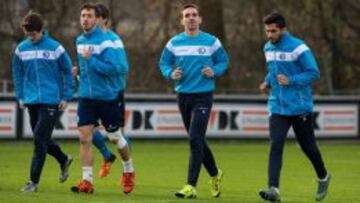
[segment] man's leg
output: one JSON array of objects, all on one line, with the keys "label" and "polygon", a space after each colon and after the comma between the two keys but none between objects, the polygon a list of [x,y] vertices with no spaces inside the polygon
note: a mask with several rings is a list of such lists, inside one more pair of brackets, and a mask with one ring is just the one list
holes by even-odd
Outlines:
[{"label": "man's leg", "polygon": [[[30,123],[32,131],[33,132],[34,132],[36,125],[38,121],[39,111],[39,105],[28,105],[27,107],[30,119]],[[37,184],[32,182],[31,179],[31,174],[33,162],[33,158],[32,160],[30,168],[29,181],[21,191],[26,192],[30,192],[37,191]],[[35,149],[36,145],[35,144],[35,136],[33,139],[34,150],[33,148],[33,156],[34,158]]]},{"label": "man's leg", "polygon": [[34,142],[35,146],[31,166],[31,172],[30,179],[33,183],[38,184],[40,180],[41,173],[45,162],[48,145],[49,140],[51,139],[51,135],[56,121],[57,113],[57,108],[52,106],[37,106],[35,107],[29,107],[29,113],[32,114],[37,110],[37,120],[36,125],[34,120],[30,123],[35,124],[33,128]]},{"label": "man's leg", "polygon": [[66,163],[67,159],[68,161],[68,156],[63,152],[58,144],[51,139],[48,143],[48,149],[47,153],[55,158],[60,165]]},{"label": "man's leg", "polygon": [[[194,98],[194,103],[192,108],[191,117],[191,121],[189,133],[190,141],[190,148],[191,154],[189,162],[189,166],[188,183],[189,184],[195,187],[197,183],[202,163],[203,163],[205,155],[205,148],[206,142],[205,138],[207,127],[208,122],[211,109],[212,101],[206,94],[195,95],[199,98]],[[209,169],[211,168],[216,169],[215,162],[210,162],[211,157],[205,157],[209,159],[205,160],[209,164],[215,164],[211,166],[208,165]],[[217,171],[217,168],[216,170],[210,172],[216,175]],[[209,152],[211,150],[208,148]]]},{"label": "man's leg", "polygon": [[[218,168],[217,168],[213,153],[212,152],[209,146],[206,141],[207,140],[204,140],[203,149],[203,159],[202,163],[203,163],[208,173],[211,177],[216,177],[218,174]],[[205,93],[200,97],[203,97],[202,107],[208,108],[208,116],[207,120],[205,117],[206,122],[208,122],[209,117],[211,112],[213,100],[213,96],[212,93]],[[202,114],[204,113],[203,110],[200,109]],[[207,128],[207,123],[206,125]]]},{"label": "man's leg", "polygon": [[93,144],[98,150],[102,155],[104,160],[110,160],[113,154],[111,152],[106,145],[105,140],[103,135],[100,131],[96,129],[93,134],[92,142]]},{"label": "man's leg", "polygon": [[212,152],[210,148],[207,143],[208,142],[205,142],[204,147],[204,156],[203,163],[207,171],[212,178],[218,174],[218,169],[216,165],[216,163]]},{"label": "man's leg", "polygon": [[[192,115],[191,111],[192,111],[190,104],[191,99],[187,97],[189,97],[189,95],[183,94],[178,94],[177,101],[179,109],[184,125],[185,128],[188,134],[189,134],[190,127]],[[189,184],[186,184],[183,188],[175,193],[175,196],[181,198],[196,198],[197,194],[196,195],[196,190],[194,186]],[[189,168],[188,170],[188,177],[189,175]]]},{"label": "man's leg", "polygon": [[121,179],[120,178],[120,183],[123,187],[125,194],[130,193],[133,189],[135,185],[135,172],[130,153],[129,147],[124,137],[124,128],[123,130],[124,122],[124,117],[125,111],[124,106],[123,95],[124,94],[120,93],[119,98],[115,100],[104,102],[104,107],[100,111],[100,115],[101,121],[107,132],[107,135],[111,141],[115,143],[117,147],[120,156],[122,160],[123,170],[123,175]]},{"label": "man's leg", "polygon": [[220,196],[220,192],[221,190],[220,186],[223,178],[223,172],[221,169],[217,168],[215,160],[213,154],[210,149],[207,143],[205,141],[204,150],[204,154],[203,163],[207,171],[211,177],[209,183],[211,187],[210,191],[212,196],[217,198],[218,197]]},{"label": "man's leg", "polygon": [[324,199],[327,193],[330,176],[325,168],[323,160],[319,149],[316,143],[314,132],[313,123],[313,117],[311,113],[304,115],[294,118],[293,125],[296,137],[300,145],[302,150],[310,160],[317,174],[319,181],[318,190],[315,199],[318,201]]},{"label": "man's leg", "polygon": [[296,117],[294,120],[293,126],[296,137],[303,151],[310,160],[316,172],[319,179],[321,179],[325,178],[327,174],[321,154],[319,149],[316,143],[313,126],[313,119],[311,114],[307,114],[307,115]]},{"label": "man's leg", "polygon": [[274,114],[270,116],[270,148],[268,173],[269,179],[268,186],[270,187],[274,187],[279,188],[279,182],[282,165],[283,150],[287,134],[291,124],[289,117],[282,116],[280,115]]},{"label": "man's leg", "polygon": [[93,160],[92,141],[92,133],[94,126],[92,125],[86,125],[88,126],[83,126],[78,128],[80,135],[80,158],[82,163],[83,171],[83,180],[88,180],[89,182],[93,182],[92,170],[93,168]]},{"label": "man's leg", "polygon": [[47,153],[54,157],[56,159],[60,166],[60,171],[59,182],[62,183],[66,181],[69,175],[68,172],[70,166],[72,162],[72,156],[70,155],[65,154],[61,149],[59,145],[51,139],[48,143],[48,149]]},{"label": "man's leg", "polygon": [[[59,182],[62,183],[66,181],[69,175],[68,176],[68,171],[70,166],[72,162],[72,156],[70,155],[65,154],[57,143],[52,139],[50,139],[48,143],[48,148],[47,153],[52,156],[56,159],[60,166],[60,171]],[[57,120],[59,120],[62,113],[61,111],[60,113],[59,111]],[[55,129],[56,124],[56,122],[54,127]]]},{"label": "man's leg", "polygon": [[259,192],[260,197],[266,200],[274,201],[278,202],[280,201],[279,184],[280,174],[282,163],[283,150],[287,134],[288,131],[291,125],[291,121],[289,117],[283,116],[276,114],[272,114],[269,119],[270,127],[269,125],[270,131],[270,150],[268,168],[268,185],[269,189],[263,190]]},{"label": "man's leg", "polygon": [[120,130],[121,134],[116,142],[117,142],[117,148],[122,160],[123,174],[121,180],[120,178],[120,183],[123,187],[124,191],[125,194],[130,193],[133,189],[135,185],[135,170],[131,158],[129,146],[126,140],[123,135],[124,135],[124,130],[122,127]]},{"label": "man's leg", "polygon": [[72,192],[82,192],[87,194],[91,194],[94,192],[93,185],[93,161],[92,140],[92,136],[94,128],[94,124],[98,121],[96,110],[98,108],[100,108],[96,101],[88,99],[79,99],[78,110],[78,119],[79,117],[78,126],[80,146],[80,157],[82,164],[82,179],[78,185],[71,188]]},{"label": "man's leg", "polygon": [[111,153],[111,152],[106,145],[105,140],[102,133],[98,130],[96,129],[93,134],[93,138],[92,141],[93,145],[97,148],[102,155],[104,160],[99,172],[99,176],[102,178],[107,176],[110,172],[112,163],[115,161],[116,157],[115,155]]},{"label": "man's leg", "polygon": [[95,125],[86,125],[78,128],[79,132],[80,144],[80,157],[82,164],[82,179],[78,185],[76,186],[71,187],[71,191],[78,193],[80,192],[88,194],[92,194],[94,192],[93,183],[93,162],[92,141],[92,134],[94,126]]},{"label": "man's leg", "polygon": [[[196,168],[198,163],[196,160],[196,154],[200,152],[196,150],[198,149],[203,151],[200,154],[200,162],[203,163],[208,173],[212,177],[210,181],[211,189],[211,193],[213,197],[220,197],[220,184],[222,179],[223,173],[220,169],[217,168],[213,154],[211,150],[206,141],[206,131],[210,113],[212,105],[213,98],[211,93],[204,93],[199,95],[195,105],[192,112],[192,118],[190,128],[190,139],[196,136],[197,141],[194,142],[201,142],[194,145],[197,145],[191,148],[192,152],[195,148],[195,153],[192,153],[191,159],[192,159],[193,155],[195,156],[194,160],[191,160],[190,161],[189,174],[199,174],[201,168],[201,164],[200,165],[199,168]],[[199,178],[194,176],[193,178],[197,180]],[[199,128],[199,126],[203,126],[203,128]],[[201,135],[201,139],[197,138]],[[190,179],[188,181],[194,181]],[[190,166],[195,166],[193,168]],[[191,178],[191,175],[188,176]],[[190,186],[192,183],[190,182]]]}]

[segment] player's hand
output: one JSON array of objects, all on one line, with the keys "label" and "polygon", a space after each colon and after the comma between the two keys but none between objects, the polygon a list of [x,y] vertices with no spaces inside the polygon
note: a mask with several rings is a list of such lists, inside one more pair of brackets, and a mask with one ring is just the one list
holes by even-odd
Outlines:
[{"label": "player's hand", "polygon": [[181,79],[182,75],[182,72],[180,68],[179,67],[177,68],[172,72],[171,77],[173,80],[177,80]]},{"label": "player's hand", "polygon": [[282,85],[288,85],[289,83],[288,77],[286,75],[280,74],[278,76],[277,74],[277,79],[279,84]]},{"label": "player's hand", "polygon": [[269,86],[266,82],[262,82],[259,86],[259,89],[262,94],[266,94],[269,88]]},{"label": "player's hand", "polygon": [[59,110],[65,110],[67,106],[67,101],[63,100],[62,100],[59,105],[59,107],[58,105]]},{"label": "player's hand", "polygon": [[20,101],[19,99],[19,108],[23,110],[27,108],[26,107],[21,99]]},{"label": "player's hand", "polygon": [[202,73],[205,77],[210,78],[214,77],[214,73],[213,69],[207,66],[203,66],[205,67],[202,69]]},{"label": "player's hand", "polygon": [[72,73],[75,78],[79,73],[78,68],[77,66],[73,66],[72,69]]},{"label": "player's hand", "polygon": [[91,48],[89,46],[87,49],[86,48],[82,54],[82,56],[85,60],[89,60],[88,59],[90,56],[91,52]]}]

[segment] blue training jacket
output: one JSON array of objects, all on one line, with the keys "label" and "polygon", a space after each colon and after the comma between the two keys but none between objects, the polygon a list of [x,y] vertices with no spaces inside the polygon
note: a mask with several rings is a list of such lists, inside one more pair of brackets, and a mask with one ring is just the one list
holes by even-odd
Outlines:
[{"label": "blue training jacket", "polygon": [[26,104],[46,104],[55,105],[59,104],[61,100],[70,101],[75,90],[75,81],[71,73],[72,64],[69,56],[63,46],[49,36],[47,32],[44,32],[42,38],[33,44],[29,39],[26,39],[17,46],[13,60],[13,78],[17,100],[21,100]]},{"label": "blue training jacket", "polygon": [[[173,70],[178,67],[182,70],[182,78],[176,82],[175,91],[179,93],[199,93],[213,91],[215,87],[215,78],[221,76],[225,72],[228,67],[229,61],[227,54],[220,42],[217,38],[200,30],[197,36],[191,37],[184,33],[181,33],[173,37],[167,44],[162,53],[160,61],[160,68],[163,76],[170,81]],[[215,74],[214,78],[208,78],[203,75],[201,71],[205,66],[212,68]]]},{"label": "blue training jacket", "polygon": [[[286,32],[280,39],[278,43],[274,44],[270,41],[266,43],[264,49],[268,71],[265,82],[272,87],[270,93],[268,100],[268,108],[270,112],[282,115],[287,115],[292,116],[312,112],[313,110],[312,82],[320,78],[320,75],[318,67],[314,57],[309,47],[301,40],[291,35],[290,33]],[[289,80],[289,85],[280,85],[277,80],[277,75],[282,74],[287,76]]]},{"label": "blue training jacket", "polygon": [[[113,42],[108,32],[103,32],[97,25],[91,32],[82,34],[76,39],[77,51],[77,56],[79,64],[80,81],[79,96],[80,98],[84,98],[102,100],[111,100],[116,99],[121,88],[121,77],[128,72],[128,65],[121,61],[121,56],[118,45]],[[91,52],[90,57],[86,61],[82,56],[82,52],[90,48]]]}]

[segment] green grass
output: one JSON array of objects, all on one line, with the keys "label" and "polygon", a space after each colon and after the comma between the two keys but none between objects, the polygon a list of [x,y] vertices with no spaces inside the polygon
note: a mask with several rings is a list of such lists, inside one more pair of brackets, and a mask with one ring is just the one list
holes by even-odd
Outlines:
[{"label": "green grass", "polygon": [[[43,172],[38,192],[25,194],[19,191],[27,183],[30,160],[32,155],[32,142],[20,142],[4,141],[0,142],[0,203],[61,203],[125,202],[155,202],[159,203],[174,202],[232,202],[257,203],[265,202],[260,200],[257,194],[260,188],[265,188],[267,180],[267,165],[268,147],[267,142],[243,141],[229,142],[211,141],[210,144],[216,157],[217,163],[225,172],[222,194],[219,199],[211,198],[207,183],[209,179],[203,167],[197,188],[198,192],[198,200],[180,200],[175,198],[173,193],[183,185],[186,178],[188,155],[189,148],[186,141],[132,141],[133,158],[136,169],[137,183],[135,190],[129,195],[123,194],[118,182],[121,170],[119,161],[113,166],[111,174],[104,179],[95,178],[95,195],[74,194],[70,193],[70,187],[78,182],[81,176],[78,141],[70,141],[60,142],[63,149],[74,156],[74,162],[71,168],[71,175],[68,181],[62,184],[58,183],[59,168],[56,162],[52,157],[48,156]],[[332,203],[353,203],[360,202],[360,143],[352,141],[337,142],[321,141],[319,143],[327,167],[332,174],[332,179],[329,196],[323,202]],[[308,161],[294,142],[288,142],[285,147],[283,168],[281,179],[281,190],[282,202],[301,203],[314,202],[314,194],[317,186],[315,173]],[[96,153],[95,170],[96,175],[102,160],[98,152]]]}]

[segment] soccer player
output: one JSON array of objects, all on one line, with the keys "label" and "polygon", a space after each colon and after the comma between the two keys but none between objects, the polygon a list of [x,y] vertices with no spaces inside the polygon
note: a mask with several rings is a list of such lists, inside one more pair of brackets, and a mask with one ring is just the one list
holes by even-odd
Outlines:
[{"label": "soccer player", "polygon": [[[92,135],[94,131],[94,127],[97,123],[99,119],[106,130],[108,138],[116,143],[120,153],[128,148],[127,143],[123,136],[123,103],[119,102],[119,97],[123,97],[122,81],[123,77],[127,74],[128,68],[127,62],[121,60],[121,53],[118,46],[112,41],[107,33],[103,32],[97,24],[100,14],[98,7],[94,4],[84,4],[81,8],[80,23],[84,32],[78,37],[76,41],[79,65],[80,81],[78,115],[79,119],[78,124],[80,136],[80,155],[82,162],[83,177],[79,184],[71,189],[75,192],[93,193],[93,164],[92,141]],[[135,173],[130,156],[126,157],[122,156],[124,167],[128,172],[124,171],[123,176],[120,181],[124,187],[124,193],[128,193],[133,190],[135,178]]]},{"label": "soccer player", "polygon": [[59,180],[61,183],[67,180],[69,167],[72,161],[72,157],[64,153],[59,146],[51,139],[52,133],[60,111],[64,110],[67,106],[67,102],[70,101],[75,90],[75,82],[72,76],[71,71],[72,64],[69,56],[63,46],[49,36],[43,29],[44,22],[41,15],[35,12],[31,12],[24,17],[22,24],[22,28],[24,33],[27,38],[17,46],[13,60],[13,78],[15,87],[16,97],[22,110],[27,107],[30,117],[30,122],[33,133],[34,141],[34,149],[30,172],[30,180],[22,190],[24,192],[35,192],[37,189],[47,153],[54,157],[60,165],[60,175]]},{"label": "soccer player", "polygon": [[[97,123],[96,123],[92,138],[92,142],[93,144],[98,150],[101,154],[103,158],[103,163],[98,174],[99,174],[99,177],[103,178],[107,176],[110,172],[112,164],[116,161],[116,157],[110,150],[107,146],[105,141],[104,136],[101,132],[101,126]],[[78,78],[78,66],[73,66],[72,71],[73,75]]]},{"label": "soccer player", "polygon": [[268,106],[270,113],[269,124],[270,122],[270,148],[268,174],[269,178],[268,183],[269,189],[260,191],[259,195],[266,200],[280,202],[279,182],[282,160],[283,149],[288,130],[292,126],[302,150],[310,160],[316,172],[319,179],[318,184],[318,188],[315,198],[319,202],[326,196],[330,179],[330,175],[325,168],[321,155],[315,140],[312,113],[313,109],[312,86],[312,82],[319,79],[320,76],[317,64],[309,47],[301,40],[291,35],[286,29],[285,19],[281,14],[274,12],[264,18],[265,28],[266,35],[269,41],[265,44],[264,50],[268,69],[268,73],[264,81],[260,86],[260,90],[264,91],[270,87],[270,94],[268,100]]},{"label": "soccer player", "polygon": [[[118,59],[122,66],[127,68],[120,77],[120,83],[118,87],[119,94],[118,99],[119,104],[121,104],[121,119],[120,126],[123,136],[125,131],[124,128],[125,105],[124,96],[124,92],[126,85],[126,80],[129,67],[125,50],[124,45],[120,37],[114,32],[110,29],[111,25],[110,20],[110,14],[109,10],[105,5],[101,3],[96,3],[97,7],[99,10],[100,15],[98,20],[98,24],[104,32],[108,35],[109,39],[113,42],[115,47],[118,51],[119,55]],[[126,183],[126,180],[130,180],[134,178],[134,170],[131,163],[130,151],[129,146],[128,140],[124,135],[125,141],[126,139],[126,144],[123,148],[119,148],[118,151],[121,157],[123,166],[123,177],[120,181],[120,184],[124,186],[124,191],[129,191],[131,187],[131,181]],[[104,168],[99,172],[106,171],[106,166],[106,161],[105,161],[102,168]],[[130,178],[126,178],[127,175]]]},{"label": "soccer player", "polygon": [[212,153],[207,143],[205,138],[208,121],[212,106],[213,100],[213,91],[215,87],[215,79],[221,76],[226,71],[229,62],[227,54],[220,42],[217,38],[205,32],[198,30],[202,20],[197,5],[191,4],[187,4],[183,6],[181,13],[181,23],[184,27],[184,32],[177,35],[170,39],[163,51],[160,61],[160,68],[162,73],[165,78],[176,82],[177,102],[187,132],[189,136],[191,153],[189,163],[187,183],[183,188],[175,193],[175,196],[182,198],[196,198],[197,194],[195,189],[198,179],[202,163],[211,177],[211,193],[213,197],[220,197],[220,183],[224,173],[217,167]]},{"label": "soccer player", "polygon": [[[110,150],[107,146],[105,141],[104,136],[101,132],[101,127],[97,122],[95,125],[96,128],[93,133],[92,140],[93,145],[96,147],[101,154],[103,158],[103,163],[98,174],[99,174],[99,177],[103,178],[107,176],[110,172],[112,164],[113,164],[116,159],[116,157]],[[102,10],[103,8],[107,9],[104,5],[99,3],[97,6],[100,14],[101,14],[99,18],[98,19],[97,23],[105,33],[108,30],[107,25],[104,25],[105,20],[103,20],[103,16],[102,13],[107,11],[109,14],[108,10]],[[78,77],[79,72],[77,66],[74,66],[72,70],[74,76]]]}]

